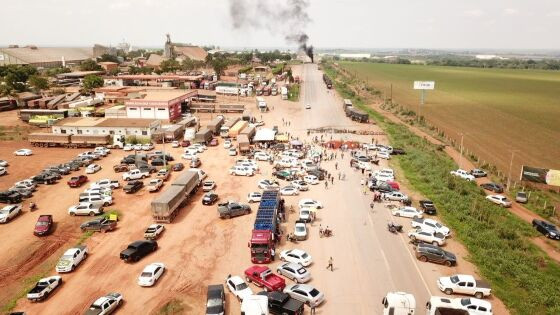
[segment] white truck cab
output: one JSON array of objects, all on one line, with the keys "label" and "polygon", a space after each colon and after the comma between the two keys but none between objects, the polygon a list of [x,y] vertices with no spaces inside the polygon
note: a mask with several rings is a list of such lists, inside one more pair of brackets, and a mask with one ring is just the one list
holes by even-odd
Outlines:
[{"label": "white truck cab", "polygon": [[411,294],[403,292],[388,292],[386,296],[382,299],[383,311],[383,315],[411,315],[415,314],[416,302],[414,296]]},{"label": "white truck cab", "polygon": [[269,315],[268,302],[268,297],[261,295],[249,295],[242,300],[241,307],[241,315]]}]

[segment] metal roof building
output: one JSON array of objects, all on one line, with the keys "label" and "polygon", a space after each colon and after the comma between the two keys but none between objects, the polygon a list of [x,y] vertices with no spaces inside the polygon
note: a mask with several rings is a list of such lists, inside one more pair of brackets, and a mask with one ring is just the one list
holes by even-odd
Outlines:
[{"label": "metal roof building", "polygon": [[93,49],[84,47],[80,48],[64,47],[45,47],[27,46],[25,47],[20,47],[0,48],[0,65],[8,65],[12,64],[27,65],[31,65],[37,67],[49,68],[56,67],[60,67],[64,64],[78,64],[82,61],[93,58]]}]

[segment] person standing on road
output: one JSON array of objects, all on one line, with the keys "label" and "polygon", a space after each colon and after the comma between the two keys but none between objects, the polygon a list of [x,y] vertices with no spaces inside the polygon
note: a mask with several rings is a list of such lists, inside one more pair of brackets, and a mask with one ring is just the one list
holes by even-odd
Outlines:
[{"label": "person standing on road", "polygon": [[334,176],[332,176],[331,179],[331,185],[334,185]]},{"label": "person standing on road", "polygon": [[338,164],[339,163],[335,162],[335,170],[339,169],[338,168]]},{"label": "person standing on road", "polygon": [[328,178],[325,182],[325,189],[328,189]]},{"label": "person standing on road", "polygon": [[328,270],[330,267],[331,273],[333,270],[333,260],[332,256],[331,256],[328,261],[328,265],[326,269]]},{"label": "person standing on road", "polygon": [[316,307],[317,306],[313,305],[311,307],[311,313],[309,314],[314,315],[316,314]]}]

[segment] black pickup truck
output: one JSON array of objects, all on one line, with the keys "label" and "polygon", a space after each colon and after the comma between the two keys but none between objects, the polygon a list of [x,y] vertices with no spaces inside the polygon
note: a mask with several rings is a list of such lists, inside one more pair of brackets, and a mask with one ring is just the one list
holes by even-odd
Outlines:
[{"label": "black pickup truck", "polygon": [[428,200],[421,200],[420,202],[419,200],[420,207],[423,212],[430,215],[435,215],[437,212],[437,210],[435,206],[432,201]]},{"label": "black pickup truck", "polygon": [[17,192],[15,191],[2,191],[4,192],[0,192],[0,203],[8,203],[6,204],[20,203],[22,200],[23,196]]},{"label": "black pickup truck", "polygon": [[292,298],[286,293],[274,291],[270,292],[262,291],[258,293],[258,295],[263,295],[268,297],[269,313],[277,315],[300,315],[304,313],[304,303],[296,299]]},{"label": "black pickup truck", "polygon": [[148,255],[148,254],[157,250],[158,245],[156,241],[150,240],[140,240],[129,244],[127,248],[120,253],[120,259],[126,262],[132,261],[137,262],[142,258]]}]

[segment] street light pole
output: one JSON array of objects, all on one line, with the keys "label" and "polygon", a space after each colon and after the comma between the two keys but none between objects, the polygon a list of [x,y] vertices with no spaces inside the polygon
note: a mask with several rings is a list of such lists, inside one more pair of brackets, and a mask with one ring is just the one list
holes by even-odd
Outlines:
[{"label": "street light pole", "polygon": [[512,168],[515,152],[519,150],[511,150],[511,154],[512,152],[509,168],[507,183],[507,187],[506,188],[508,192],[510,191],[510,187],[511,175]]}]

